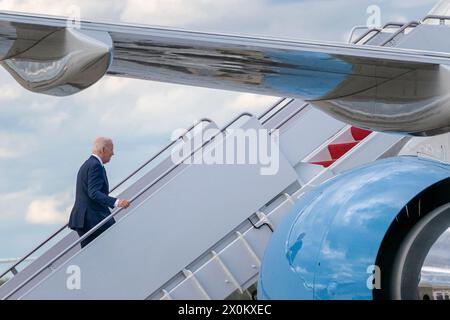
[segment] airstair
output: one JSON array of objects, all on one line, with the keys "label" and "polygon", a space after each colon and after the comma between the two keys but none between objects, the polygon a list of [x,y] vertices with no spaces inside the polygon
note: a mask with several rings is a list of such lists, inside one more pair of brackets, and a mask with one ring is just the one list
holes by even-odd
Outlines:
[{"label": "airstair", "polygon": [[[232,294],[243,293],[256,282],[264,251],[273,231],[298,199],[314,187],[344,171],[385,157],[396,155],[409,138],[398,135],[372,132],[344,124],[302,101],[286,98],[279,101],[258,117],[244,112],[220,129],[211,119],[202,119],[152,157],[112,190],[115,196],[132,200],[129,209],[115,209],[112,214],[84,236],[85,238],[112,217],[118,222],[81,250],[79,235],[63,226],[0,276],[9,280],[0,287],[0,299],[225,299]],[[270,143],[274,141],[279,148],[276,174],[262,174],[267,168],[264,164],[248,162],[234,165],[196,161],[214,153],[237,139],[231,128],[247,132],[263,132],[258,138],[258,145],[268,144],[268,150],[274,151]],[[357,40],[358,43],[389,44],[412,25],[389,24],[379,31],[368,32]],[[185,149],[190,150],[177,163],[172,156]],[[203,138],[200,144],[194,145],[199,137]],[[30,263],[28,259],[32,256],[38,257]],[[79,281],[79,285],[73,285],[72,281]]]},{"label": "airstair", "polygon": [[[134,174],[141,172],[154,161],[159,162],[117,196],[133,199],[130,209],[113,211],[117,223],[81,251],[79,244],[80,240],[74,231],[66,235],[21,271],[22,260],[9,270],[14,276],[0,288],[0,296],[5,299],[224,299],[235,291],[242,292],[255,283],[265,246],[274,229],[300,196],[309,189],[343,171],[379,158],[402,142],[404,137],[371,132],[349,126],[298,100],[284,99],[258,118],[246,113],[239,116],[218,132],[224,132],[235,124],[242,129],[266,129],[267,133],[279,131],[279,167],[276,175],[261,175],[261,164],[241,164],[237,165],[173,163],[171,154],[158,160],[164,153],[177,147],[176,143],[172,143]],[[212,136],[195,150],[194,154],[204,152],[233,138],[226,135],[216,141]],[[67,284],[74,266],[80,269],[81,288],[69,290]],[[203,123],[201,133],[217,126],[211,120],[203,119],[197,126]],[[43,246],[68,229],[64,227],[42,244]],[[189,143],[186,133],[178,144]],[[26,258],[36,253],[32,251]]]}]

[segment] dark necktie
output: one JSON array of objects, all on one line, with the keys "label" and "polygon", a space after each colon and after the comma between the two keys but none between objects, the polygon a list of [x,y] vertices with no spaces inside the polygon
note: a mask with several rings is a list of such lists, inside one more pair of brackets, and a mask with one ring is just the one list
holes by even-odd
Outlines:
[{"label": "dark necktie", "polygon": [[104,173],[105,178],[107,186],[107,189],[109,193],[109,182],[107,176],[106,170],[103,164],[102,166]]}]

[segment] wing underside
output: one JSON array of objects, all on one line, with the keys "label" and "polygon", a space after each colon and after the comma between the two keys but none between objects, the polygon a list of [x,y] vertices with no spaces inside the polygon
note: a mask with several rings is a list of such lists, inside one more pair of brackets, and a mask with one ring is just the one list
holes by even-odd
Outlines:
[{"label": "wing underside", "polygon": [[[297,97],[307,100],[329,99],[369,89],[377,85],[419,70],[433,70],[440,64],[446,64],[449,60],[449,54],[441,53],[333,43],[302,41],[215,34],[139,26],[89,22],[83,21],[79,23],[79,29],[75,28],[64,18],[25,15],[13,13],[0,13],[0,56],[2,63],[16,78],[25,78],[22,84],[35,91],[53,94],[53,92],[43,90],[52,86],[51,77],[47,77],[45,84],[32,87],[26,77],[30,74],[35,75],[40,66],[49,69],[48,64],[68,62],[72,52],[67,52],[67,42],[61,50],[61,44],[75,38],[90,42],[90,48],[94,47],[92,60],[97,61],[109,52],[110,56],[106,65],[97,63],[98,69],[109,75],[174,83],[279,96]],[[67,94],[76,92],[97,81],[97,73],[84,75],[81,80],[67,82],[59,75],[55,84],[63,88],[57,95],[64,95],[69,82],[76,90],[67,90]],[[110,51],[100,45],[99,33],[111,40]],[[83,71],[93,64],[85,58]],[[76,67],[71,69],[72,75],[77,73]]]}]

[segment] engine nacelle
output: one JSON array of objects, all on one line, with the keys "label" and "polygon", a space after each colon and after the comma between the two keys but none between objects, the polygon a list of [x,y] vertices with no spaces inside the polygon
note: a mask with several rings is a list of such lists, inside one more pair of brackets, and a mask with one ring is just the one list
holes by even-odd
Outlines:
[{"label": "engine nacelle", "polygon": [[[450,227],[450,208],[448,194],[450,187],[450,166],[442,163],[415,157],[398,157],[378,161],[345,173],[330,180],[302,197],[275,231],[267,247],[261,269],[258,290],[258,299],[371,299],[375,297],[400,299],[413,297],[418,283],[411,283],[411,276],[416,277],[430,247],[437,238]],[[382,295],[376,290],[384,290]]]},{"label": "engine nacelle", "polygon": [[67,96],[81,91],[95,83],[105,75],[112,61],[112,50],[113,46],[111,38],[107,32],[93,31],[70,28],[48,28],[35,26],[36,30],[30,28],[6,28],[12,38],[25,34],[27,39],[19,39],[5,44],[0,51],[0,63],[14,78],[23,87],[34,92],[57,96]]}]

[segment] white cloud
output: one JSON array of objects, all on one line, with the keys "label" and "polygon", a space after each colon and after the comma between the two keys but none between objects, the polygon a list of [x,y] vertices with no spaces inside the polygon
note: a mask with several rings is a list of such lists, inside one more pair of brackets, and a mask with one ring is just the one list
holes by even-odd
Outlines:
[{"label": "white cloud", "polygon": [[14,85],[10,84],[2,84],[4,85],[0,85],[0,101],[3,101],[12,100],[18,97],[20,93],[18,87]]},{"label": "white cloud", "polygon": [[[136,135],[169,135],[175,129],[189,126],[195,121],[204,117],[211,118],[221,126],[237,114],[244,111],[259,113],[277,99],[272,97],[218,90],[199,88],[146,81],[126,80],[120,79],[120,81],[110,81],[99,83],[98,87],[86,93],[85,99],[90,102],[91,108],[85,110],[90,114],[90,118],[98,119],[97,127],[114,127],[117,132],[127,133],[131,132]],[[101,103],[98,97],[107,101]],[[121,90],[115,90],[116,85]],[[109,90],[110,94],[104,92]],[[126,96],[122,92],[127,92]]]},{"label": "white cloud", "polygon": [[[350,22],[337,14],[341,11],[342,1],[284,1],[279,3],[275,1],[248,0],[244,2],[237,0],[220,1],[214,0],[192,0],[188,2],[181,0],[128,0],[120,16],[121,20],[127,23],[138,23],[155,26],[177,27],[205,31],[260,35],[270,35],[282,37],[301,38],[327,38],[331,40],[342,40],[344,33],[340,27]],[[356,11],[361,7],[360,0],[350,0],[346,8]],[[362,18],[366,18],[365,7],[360,14]],[[346,15],[355,14],[346,11]],[[347,30],[351,30],[351,24]]]},{"label": "white cloud", "polygon": [[[111,12],[120,11],[123,6],[124,0],[97,1],[81,0],[74,1],[72,0],[0,0],[0,9],[4,10],[28,13],[63,16],[70,16],[79,9],[82,19],[87,19],[91,18],[95,15],[97,17],[103,17],[103,19],[111,18]],[[73,8],[79,8],[76,10]]]},{"label": "white cloud", "polygon": [[244,110],[247,112],[253,113],[256,116],[268,107],[272,105],[281,98],[278,97],[264,96],[253,94],[249,94],[243,93],[237,95],[234,100],[230,103],[229,107],[233,109],[241,112]]},{"label": "white cloud", "polygon": [[[371,4],[381,5],[383,21],[392,20],[392,14],[406,14],[403,12],[415,10],[420,11],[419,16],[409,17],[409,20],[423,17],[436,1],[430,0],[394,1],[390,3],[383,1],[375,1],[347,0],[345,9],[342,5],[343,1],[273,1],[249,0],[244,2],[237,0],[190,0],[189,2],[181,0],[120,0],[100,1],[78,0],[75,6],[80,9],[82,19],[93,20],[122,21],[128,23],[138,23],[155,26],[160,25],[170,27],[176,27],[198,29],[204,31],[210,30],[236,33],[257,34],[265,34],[286,37],[338,40],[345,40],[344,36],[353,24],[360,24],[365,22],[367,18],[366,7]],[[74,4],[74,0],[0,0],[0,10],[10,10],[31,13],[67,16],[71,14]]]},{"label": "white cloud", "polygon": [[130,21],[154,25],[161,25],[180,26],[188,24],[194,21],[207,19],[211,15],[211,11],[207,9],[212,7],[217,1],[199,0],[191,0],[187,6],[186,1],[180,0],[157,0],[153,1],[143,0],[129,0],[121,16],[121,20],[126,21]]},{"label": "white cloud", "polygon": [[28,207],[27,213],[25,218],[28,223],[37,224],[54,224],[67,222],[70,212],[71,207],[72,206],[68,205],[70,198],[69,194],[61,194],[32,201]]},{"label": "white cloud", "polygon": [[15,152],[6,148],[2,147],[0,147],[0,159],[4,159],[13,158],[17,156]]},{"label": "white cloud", "polygon": [[126,88],[127,90],[132,89],[135,84],[142,84],[146,82],[135,80],[131,80],[126,78],[110,76],[103,78],[97,83],[88,89],[88,94],[83,96],[83,98],[89,100],[95,97],[101,96],[102,97],[108,97],[112,95],[121,95]]},{"label": "white cloud", "polygon": [[[9,220],[17,218],[21,215],[20,214],[18,207],[22,204],[29,199],[29,191],[25,190],[21,191],[15,192],[0,193],[0,201],[1,205],[0,210],[0,220]],[[5,223],[5,221],[2,222]]]},{"label": "white cloud", "polygon": [[[409,0],[407,1],[401,1],[395,2],[394,6],[398,8],[407,9],[418,7],[426,6],[430,7],[429,8],[430,11],[433,7],[440,0]],[[428,12],[424,12],[424,17],[427,13]]]},{"label": "white cloud", "polygon": [[0,131],[0,160],[7,159],[18,158],[30,153],[34,151],[35,145],[35,138],[29,134],[21,133],[12,133]]},{"label": "white cloud", "polygon": [[344,250],[331,248],[330,243],[329,241],[325,240],[321,249],[321,254],[328,259],[339,260],[344,260],[346,256],[346,252]]}]

